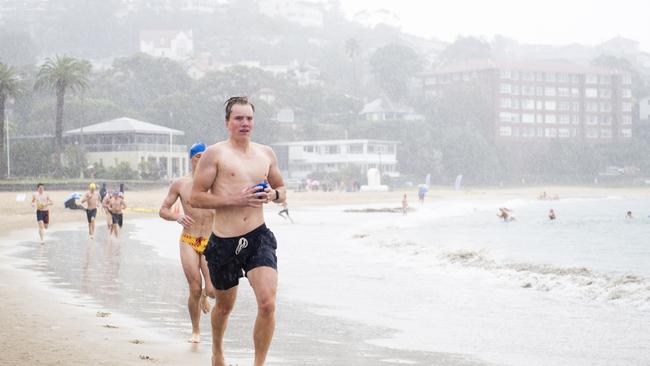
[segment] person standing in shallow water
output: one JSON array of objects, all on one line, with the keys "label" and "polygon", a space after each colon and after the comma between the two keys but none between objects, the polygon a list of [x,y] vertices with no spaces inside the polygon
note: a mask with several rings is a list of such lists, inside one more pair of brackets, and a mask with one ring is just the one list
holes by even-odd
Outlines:
[{"label": "person standing in shallow water", "polygon": [[406,192],[403,196],[402,203],[402,210],[403,216],[406,216],[407,214],[408,204],[407,195]]},{"label": "person standing in shallow water", "polygon": [[45,192],[44,184],[38,182],[36,191],[32,197],[32,207],[36,207],[36,214],[39,230],[40,241],[42,245],[45,241],[45,231],[49,225],[49,206],[53,205],[48,193]]},{"label": "person standing in shallow water", "polygon": [[556,215],[554,209],[551,208],[549,211],[548,216],[550,220],[554,220],[556,219]]},{"label": "person standing in shallow water", "polygon": [[226,366],[223,347],[223,340],[229,316],[235,304],[239,279],[245,275],[254,291],[257,302],[257,315],[253,332],[255,354],[254,365],[259,366],[264,364],[275,329],[275,310],[277,286],[277,260],[276,253],[277,243],[273,234],[264,223],[263,205],[270,202],[280,203],[286,201],[286,193],[275,153],[270,147],[251,142],[251,134],[254,128],[254,106],[244,97],[234,97],[225,102],[225,124],[228,131],[228,139],[209,146],[200,160],[194,178],[190,203],[194,207],[215,209],[215,213],[211,236],[204,253],[216,293],[216,303],[212,311],[212,327],[213,345],[212,366]]},{"label": "person standing in shallow water", "polygon": [[[210,236],[214,215],[214,210],[196,208],[189,205],[188,200],[192,189],[193,177],[196,172],[196,167],[206,147],[204,143],[196,143],[190,149],[189,156],[192,167],[192,174],[176,179],[170,186],[169,191],[163,202],[159,211],[160,217],[166,220],[178,222],[183,228],[179,242],[181,264],[189,287],[188,308],[192,326],[192,333],[189,343],[200,343],[200,323],[201,311],[207,314],[210,310],[210,305],[207,296],[214,297],[214,289],[211,282],[208,268],[203,252]],[[183,209],[183,214],[171,209],[179,198]],[[203,280],[205,284],[205,289],[201,289]]]}]

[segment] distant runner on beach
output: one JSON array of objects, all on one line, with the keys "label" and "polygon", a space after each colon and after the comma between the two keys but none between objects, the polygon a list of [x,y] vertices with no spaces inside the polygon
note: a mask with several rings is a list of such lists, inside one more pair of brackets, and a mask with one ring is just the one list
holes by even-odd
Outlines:
[{"label": "distant runner on beach", "polygon": [[251,135],[254,128],[254,107],[246,97],[232,97],[225,102],[225,124],[228,131],[228,138],[207,148],[198,164],[189,204],[195,207],[210,208],[215,210],[212,234],[204,253],[216,291],[217,302],[212,312],[213,366],[226,366],[223,347],[223,340],[229,316],[234,306],[240,277],[246,276],[255,294],[257,305],[257,315],[253,332],[255,354],[254,365],[259,366],[264,364],[275,329],[275,311],[277,284],[277,260],[276,253],[277,243],[273,233],[265,225],[263,205],[270,202],[280,203],[286,201],[286,193],[275,153],[270,147],[252,142]]},{"label": "distant runner on beach", "polygon": [[123,225],[123,210],[127,208],[123,193],[115,191],[109,200],[108,205],[109,211],[111,212],[112,224],[110,233],[114,234],[116,238],[119,238],[119,232]]},{"label": "distant runner on beach", "polygon": [[32,197],[32,207],[36,207],[36,215],[39,229],[39,233],[41,244],[45,242],[44,238],[45,234],[45,231],[48,227],[49,223],[49,206],[53,205],[48,193],[45,192],[44,184],[38,182],[36,191]]},{"label": "distant runner on beach", "polygon": [[[189,286],[188,309],[192,325],[191,343],[200,343],[200,322],[201,310],[207,314],[210,310],[210,304],[206,296],[214,297],[214,289],[211,282],[207,264],[203,253],[211,233],[214,215],[214,210],[195,208],[188,204],[188,200],[192,190],[193,178],[198,162],[206,148],[204,143],[196,143],[190,149],[189,156],[192,167],[192,174],[176,179],[170,186],[169,191],[162,204],[159,213],[160,217],[166,220],[178,222],[183,228],[179,243],[181,263]],[[183,209],[183,213],[176,212],[172,208],[179,198]],[[205,289],[202,289],[202,281],[205,281]]]},{"label": "distant runner on beach", "polygon": [[295,223],[289,215],[288,204],[285,200],[285,202],[282,202],[281,205],[282,209],[278,212],[278,215],[282,217],[286,220],[286,219],[290,220],[291,223]]},{"label": "distant runner on beach", "polygon": [[405,217],[407,214],[408,204],[407,195],[406,192],[403,196],[402,203],[402,212]]},{"label": "distant runner on beach", "polygon": [[82,199],[81,203],[87,202],[86,209],[87,218],[89,231],[89,238],[92,239],[94,238],[96,216],[97,212],[97,208],[101,201],[100,197],[99,192],[96,191],[96,187],[95,183],[89,183],[89,191],[85,193],[84,197]]}]

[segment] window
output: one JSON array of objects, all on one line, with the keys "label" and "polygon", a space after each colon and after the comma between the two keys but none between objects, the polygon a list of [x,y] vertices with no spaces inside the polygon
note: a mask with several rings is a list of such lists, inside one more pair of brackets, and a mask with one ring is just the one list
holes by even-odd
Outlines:
[{"label": "window", "polygon": [[535,109],[535,101],[531,99],[522,99],[521,102],[521,108],[527,110],[531,110]]},{"label": "window", "polygon": [[632,116],[630,115],[622,115],[621,118],[621,125],[631,125],[632,123]]},{"label": "window", "polygon": [[579,84],[580,82],[580,76],[577,74],[571,74],[571,83],[574,84]]},{"label": "window", "polygon": [[569,102],[562,102],[562,101],[558,103],[558,109],[561,111],[570,111],[571,109],[571,103]]},{"label": "window", "polygon": [[552,111],[556,110],[556,102],[554,101],[546,101],[545,100],[544,105],[545,110],[552,110]]},{"label": "window", "polygon": [[557,136],[557,129],[553,128],[545,128],[544,133],[545,131],[545,137],[550,138],[558,137]]},{"label": "window", "polygon": [[511,136],[512,134],[511,127],[500,127],[499,132],[500,136]]},{"label": "window", "polygon": [[536,103],[536,109],[538,110],[542,110],[543,108],[543,101],[539,100],[537,100]]},{"label": "window", "polygon": [[326,145],[325,148],[325,154],[338,154],[340,151],[340,147],[337,145]]},{"label": "window", "polygon": [[500,112],[499,114],[499,118],[501,122],[510,122],[515,123],[519,122],[519,114],[517,113],[504,112]]},{"label": "window", "polygon": [[585,103],[585,110],[588,112],[596,112],[599,110],[599,106],[597,102],[589,102]]},{"label": "window", "polygon": [[565,73],[558,73],[558,82],[566,83],[569,82],[569,74]]},{"label": "window", "polygon": [[607,99],[610,99],[612,94],[611,91],[611,89],[600,89],[599,92],[599,97]]},{"label": "window", "polygon": [[594,88],[586,88],[585,91],[585,97],[590,98],[597,98],[598,94],[598,90]]},{"label": "window", "polygon": [[558,89],[557,87],[557,92],[558,96],[563,97],[569,97],[570,95],[570,89],[566,87],[559,87]]},{"label": "window", "polygon": [[522,71],[521,76],[522,76],[522,80],[527,81],[534,81],[534,73],[530,71]]},{"label": "window", "polygon": [[362,154],[363,152],[363,144],[359,143],[355,143],[357,144],[350,144],[349,147],[349,153],[352,154]]},{"label": "window", "polygon": [[[626,98],[631,98],[632,96],[632,94],[631,89],[621,89],[621,97]],[[650,105],[650,101],[649,99],[649,103]]]},{"label": "window", "polygon": [[632,103],[628,102],[623,102],[621,106],[621,110],[625,112],[631,112],[632,110]]},{"label": "window", "polygon": [[570,116],[567,114],[560,114],[558,117],[558,123],[563,124],[569,124],[570,122]]},{"label": "window", "polygon": [[612,137],[612,133],[611,129],[601,129],[600,134],[601,138],[610,138]]},{"label": "window", "polygon": [[544,95],[548,97],[551,97],[556,96],[556,88],[554,87],[545,87],[544,90]]},{"label": "window", "polygon": [[595,115],[594,115],[589,114],[585,115],[585,123],[588,125],[597,125],[598,123],[598,117]]},{"label": "window", "polygon": [[527,96],[533,96],[535,93],[535,88],[531,86],[522,86],[521,89],[522,95]]},{"label": "window", "polygon": [[511,85],[509,84],[504,83],[500,84],[500,90],[501,94],[510,94],[511,92]]},{"label": "window", "polygon": [[630,129],[621,129],[620,132],[620,136],[626,138],[630,138],[632,135],[632,130]]},{"label": "window", "polygon": [[511,108],[512,103],[512,99],[508,98],[501,98],[500,100],[500,104],[501,108]]},{"label": "window", "polygon": [[544,118],[545,123],[550,124],[555,124],[557,121],[556,115],[552,114],[549,114],[545,115],[545,120]]},{"label": "window", "polygon": [[567,128],[562,128],[558,129],[558,134],[560,138],[569,138],[570,136],[570,130]]},{"label": "window", "polygon": [[527,113],[523,113],[521,119],[523,124],[524,123],[534,123],[535,121],[535,115],[533,114]]},{"label": "window", "polygon": [[597,84],[598,82],[598,76],[594,74],[587,74],[585,78],[585,83],[588,84]]},{"label": "window", "polygon": [[572,114],[574,115],[570,115],[571,124],[577,125],[575,124],[580,124],[580,120],[578,115]]},{"label": "window", "polygon": [[599,106],[600,110],[600,112],[610,112],[612,109],[611,103],[607,102],[601,102]]},{"label": "window", "polygon": [[501,69],[500,72],[500,78],[503,79],[510,79],[511,77],[511,71],[508,69]]},{"label": "window", "polygon": [[580,93],[579,94],[579,89],[577,88],[572,88],[571,87],[570,92],[571,97],[579,97]]},{"label": "window", "polygon": [[601,84],[606,85],[611,84],[611,76],[607,75],[601,75],[599,78],[600,85]]},{"label": "window", "polygon": [[314,146],[312,145],[307,145],[303,146],[303,148],[304,153],[305,152],[312,153],[314,152]]},{"label": "window", "polygon": [[536,87],[536,95],[539,96],[543,96],[544,94],[544,88],[540,86]]},{"label": "window", "polygon": [[546,73],[545,74],[545,81],[550,82],[555,82],[556,80],[556,75],[557,74],[548,72]]}]

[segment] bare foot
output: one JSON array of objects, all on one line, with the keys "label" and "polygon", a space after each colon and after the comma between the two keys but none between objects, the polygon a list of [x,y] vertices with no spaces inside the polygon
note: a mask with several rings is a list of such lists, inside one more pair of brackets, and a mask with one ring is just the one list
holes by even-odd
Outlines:
[{"label": "bare foot", "polygon": [[188,342],[193,343],[200,343],[200,335],[197,333],[193,333],[191,337],[188,341]]},{"label": "bare foot", "polygon": [[218,355],[220,356],[214,355],[212,357],[212,366],[226,366],[225,360],[223,356],[224,355]]},{"label": "bare foot", "polygon": [[201,301],[200,303],[201,309],[204,314],[208,314],[210,312],[211,308],[211,306],[207,296],[205,293],[205,288],[201,296]]}]

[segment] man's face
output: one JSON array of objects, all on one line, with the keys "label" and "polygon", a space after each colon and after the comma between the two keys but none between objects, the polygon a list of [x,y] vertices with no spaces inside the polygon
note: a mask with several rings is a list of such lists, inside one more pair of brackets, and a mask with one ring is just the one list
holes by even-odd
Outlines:
[{"label": "man's face", "polygon": [[44,191],[44,186],[41,185],[37,187],[37,191],[40,193],[43,193]]},{"label": "man's face", "polygon": [[254,123],[254,114],[251,105],[234,104],[232,107],[230,116],[226,123],[228,129],[231,137],[249,138],[253,129]]},{"label": "man's face", "polygon": [[197,165],[202,155],[202,153],[196,153],[191,159],[191,164],[193,168],[194,169]]}]

